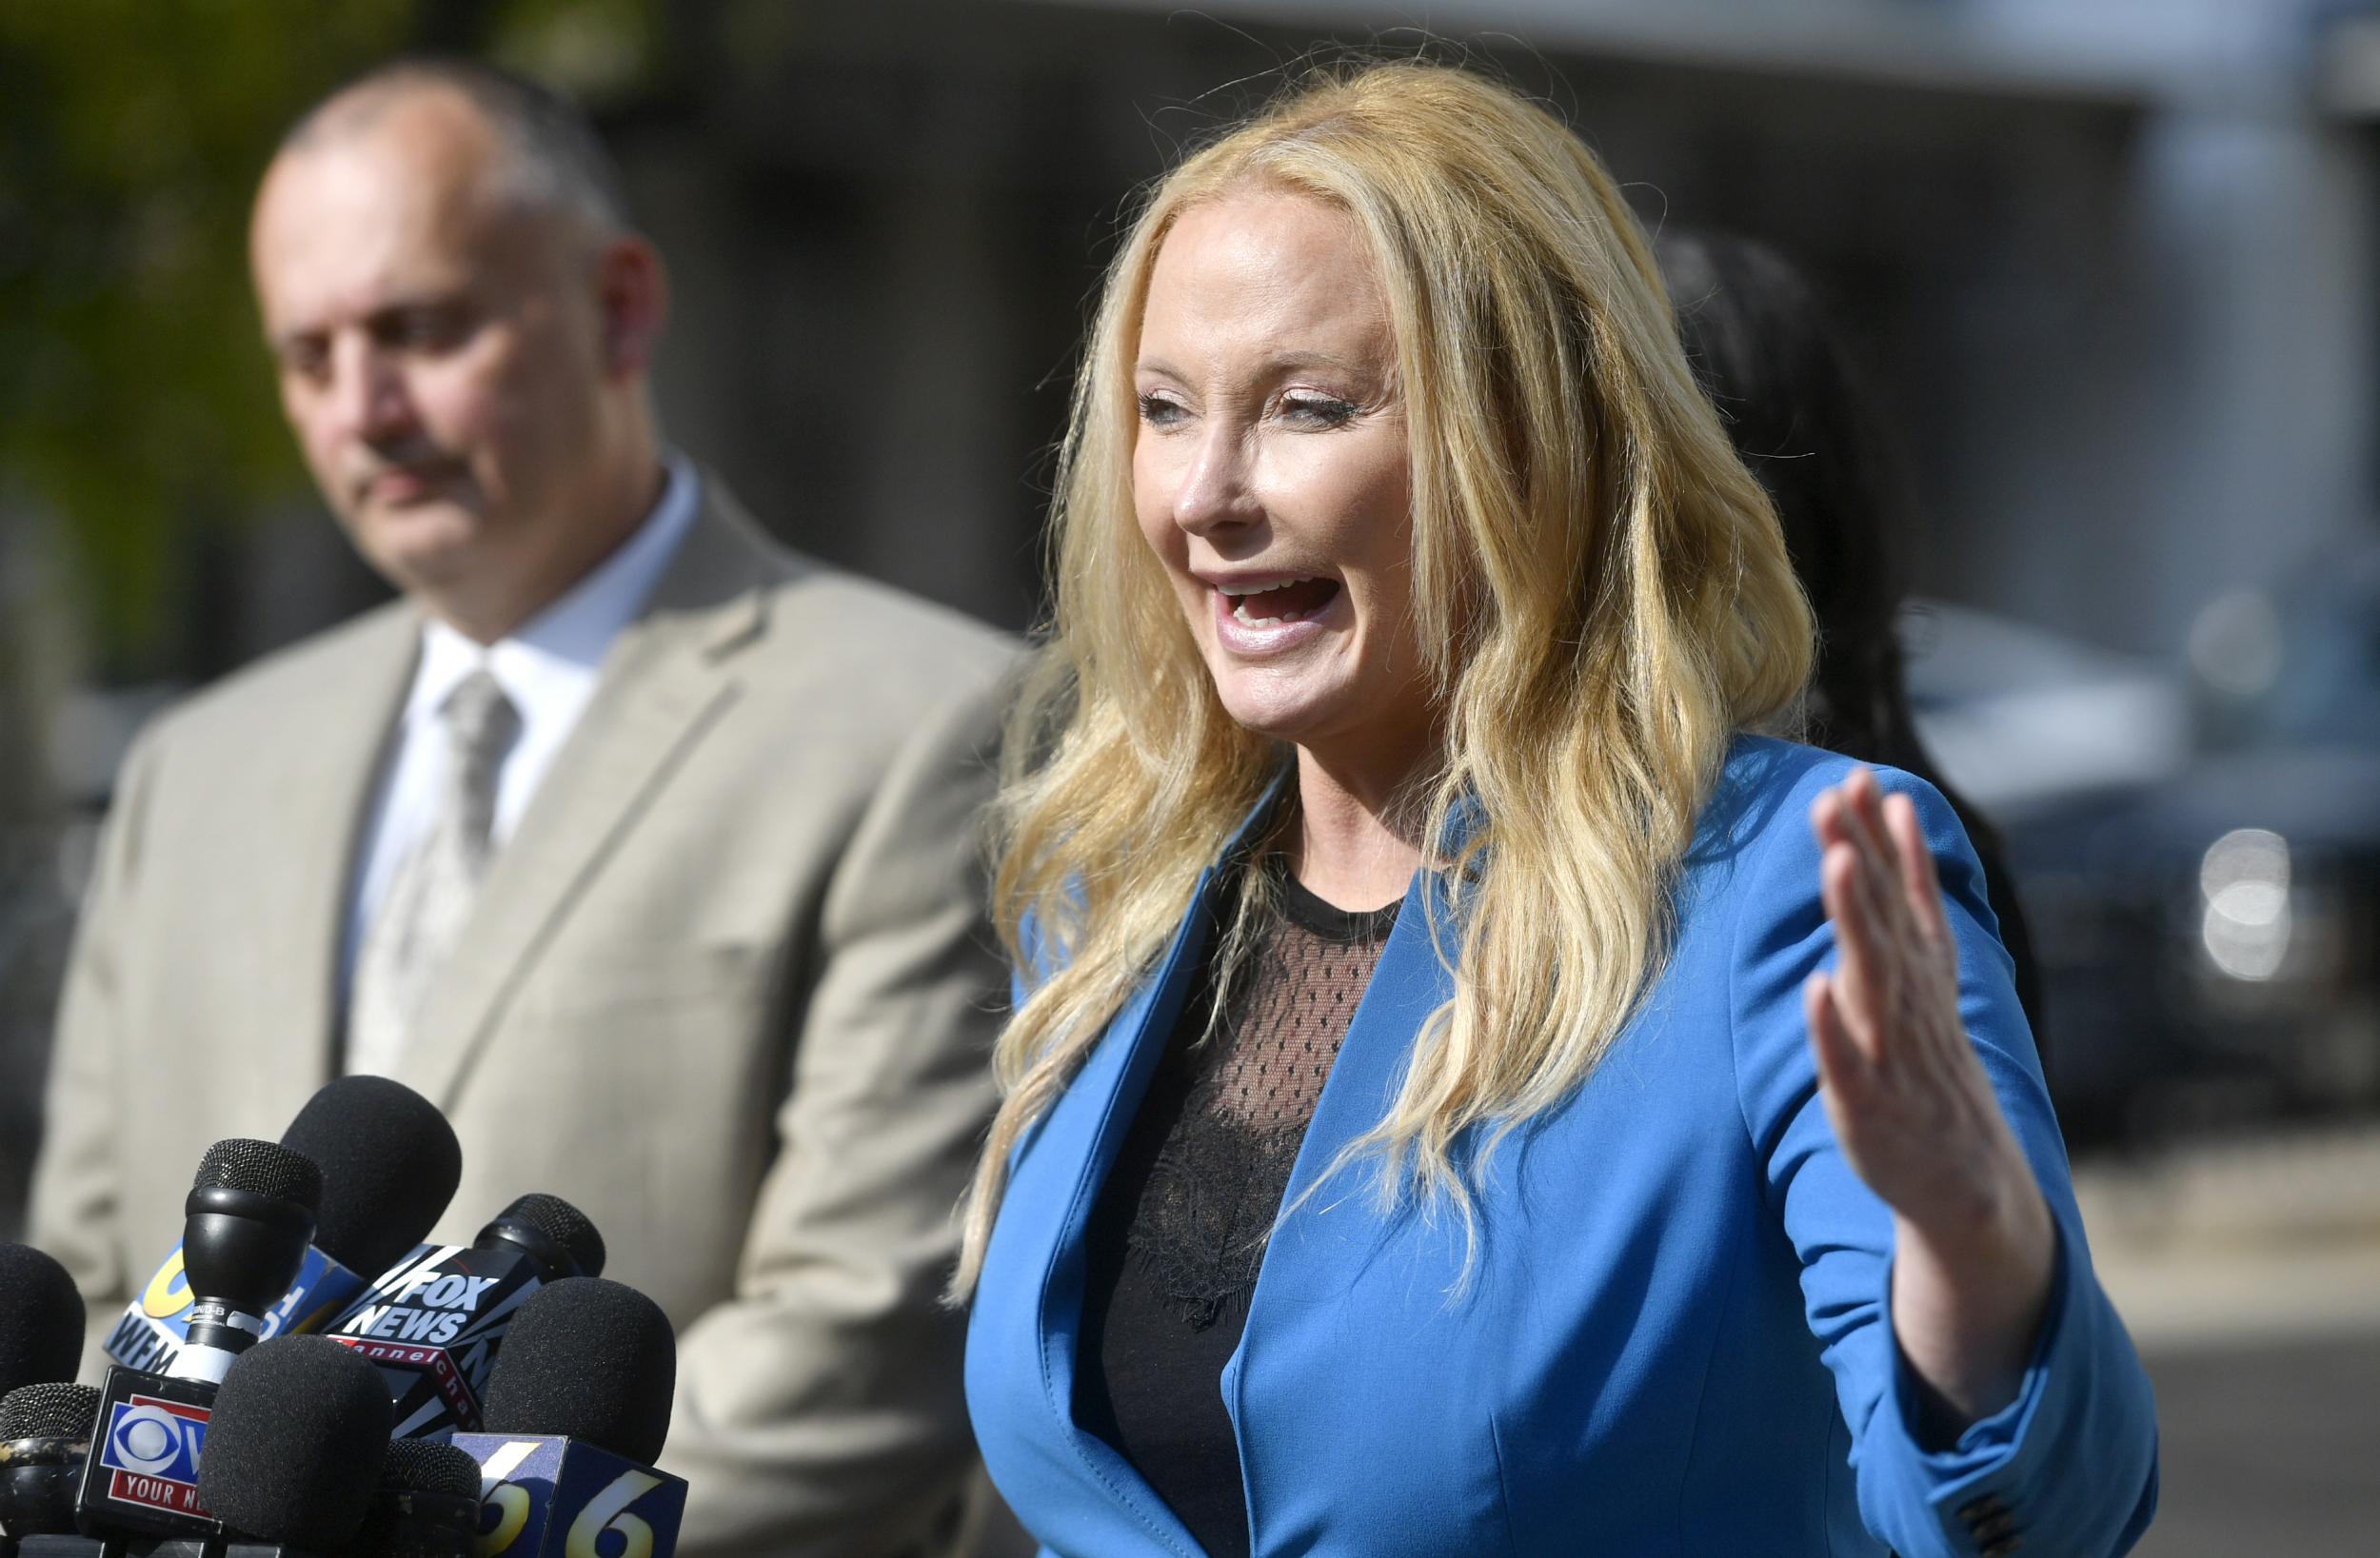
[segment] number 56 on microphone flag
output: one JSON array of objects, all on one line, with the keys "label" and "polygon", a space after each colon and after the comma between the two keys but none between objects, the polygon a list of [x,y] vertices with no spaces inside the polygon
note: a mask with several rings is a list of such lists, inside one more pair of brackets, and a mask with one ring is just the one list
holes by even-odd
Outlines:
[{"label": "number 56 on microphone flag", "polygon": [[480,1529],[474,1552],[485,1558],[672,1558],[686,1494],[685,1482],[578,1440],[554,1436],[457,1432],[452,1442],[481,1463],[483,1476]]}]

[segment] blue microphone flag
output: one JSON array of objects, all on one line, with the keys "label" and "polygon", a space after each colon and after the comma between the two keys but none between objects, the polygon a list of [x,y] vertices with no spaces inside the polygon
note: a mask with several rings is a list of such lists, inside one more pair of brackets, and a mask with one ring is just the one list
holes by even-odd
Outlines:
[{"label": "blue microphone flag", "polygon": [[[127,1308],[103,1345],[112,1362],[144,1372],[166,1373],[188,1339],[194,1297],[185,1276],[184,1253],[179,1241],[142,1292]],[[318,1331],[364,1291],[367,1280],[309,1245],[292,1286],[262,1319],[261,1341],[281,1334]]]},{"label": "blue microphone flag", "polygon": [[671,1558],[684,1512],[687,1486],[683,1480],[611,1453],[586,1441],[551,1436],[464,1432],[451,1441],[480,1462],[483,1475],[480,1530],[474,1551],[481,1558]]}]

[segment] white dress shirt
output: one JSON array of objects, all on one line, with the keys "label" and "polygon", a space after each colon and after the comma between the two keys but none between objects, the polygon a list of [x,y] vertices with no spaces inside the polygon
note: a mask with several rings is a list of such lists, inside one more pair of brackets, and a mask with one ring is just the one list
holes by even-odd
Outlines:
[{"label": "white dress shirt", "polygon": [[490,838],[497,851],[508,839],[595,690],[603,661],[614,640],[642,609],[691,525],[699,504],[699,479],[687,461],[670,458],[662,494],[647,518],[628,539],[561,597],[507,637],[483,646],[436,618],[426,619],[415,675],[391,738],[378,799],[365,830],[349,894],[338,977],[343,1009],[365,930],[379,909],[398,863],[433,821],[448,741],[437,710],[458,682],[482,666],[492,674],[519,713],[522,730],[502,763]]}]

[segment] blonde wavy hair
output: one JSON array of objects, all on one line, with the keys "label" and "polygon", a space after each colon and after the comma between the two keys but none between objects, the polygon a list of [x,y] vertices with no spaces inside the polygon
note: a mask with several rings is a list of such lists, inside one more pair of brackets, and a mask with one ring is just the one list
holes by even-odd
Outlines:
[{"label": "blonde wavy hair", "polygon": [[1812,623],[1769,504],[1693,380],[1645,238],[1606,171],[1557,119],[1510,89],[1461,69],[1403,60],[1321,70],[1155,185],[1110,271],[1075,389],[1054,500],[1054,616],[1014,717],[996,818],[994,915],[1008,954],[1031,985],[995,1050],[1002,1098],[969,1195],[955,1299],[974,1289],[1017,1144],[1058,1096],[1176,933],[1199,878],[1277,774],[1280,754],[1223,711],[1167,579],[1137,530],[1131,481],[1139,327],[1156,253],[1183,211],[1254,187],[1304,194],[1346,214],[1368,250],[1391,316],[1409,436],[1415,623],[1445,736],[1419,838],[1445,839],[1457,807],[1466,818],[1458,852],[1432,860],[1450,887],[1454,995],[1419,1034],[1389,1114],[1340,1158],[1376,1157],[1379,1197],[1453,1208],[1477,1236],[1466,1175],[1504,1134],[1576,1090],[1618,1034],[1668,955],[1673,883],[1733,736],[1793,709],[1812,661]]}]

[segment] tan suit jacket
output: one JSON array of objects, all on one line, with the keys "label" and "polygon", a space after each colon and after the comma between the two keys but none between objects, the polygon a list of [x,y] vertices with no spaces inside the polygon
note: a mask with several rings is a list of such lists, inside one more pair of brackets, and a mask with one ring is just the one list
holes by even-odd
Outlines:
[{"label": "tan suit jacket", "polygon": [[[680,1329],[679,1394],[664,1464],[690,1481],[684,1550],[860,1554],[910,1550],[972,1463],[960,1383],[961,1320],[936,1303],[955,1246],[952,1214],[993,1100],[987,1060],[999,975],[982,921],[975,828],[1009,641],[957,616],[778,549],[709,482],[704,509],[647,607],[610,649],[594,696],[490,872],[396,1075],[445,1110],[464,1144],[463,1184],[435,1237],[460,1243],[517,1194],[549,1190],[585,1210],[609,1244],[609,1273],[657,1298]],[[333,1070],[337,955],[360,832],[419,646],[419,612],[399,602],[261,662],[161,717],[128,757],[68,980],[32,1208],[32,1238],[63,1259],[105,1318],[173,1245],[194,1165],[212,1139],[276,1135]]]}]

